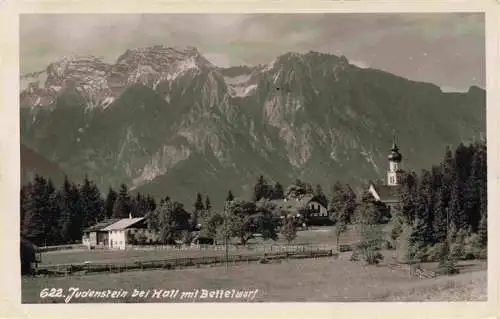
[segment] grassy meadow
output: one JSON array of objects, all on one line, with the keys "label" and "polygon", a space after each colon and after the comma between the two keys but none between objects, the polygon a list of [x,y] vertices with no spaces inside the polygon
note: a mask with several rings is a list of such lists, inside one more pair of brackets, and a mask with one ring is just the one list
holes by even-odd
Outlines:
[{"label": "grassy meadow", "polygon": [[[450,277],[440,277],[433,279],[413,279],[404,271],[381,266],[362,266],[346,260],[337,260],[333,258],[321,258],[323,259],[291,260],[270,264],[241,264],[231,266],[227,271],[225,267],[212,267],[195,269],[136,271],[121,273],[63,277],[22,278],[22,303],[40,303],[65,302],[61,299],[47,298],[43,299],[39,297],[41,290],[48,287],[63,288],[65,292],[71,287],[77,287],[82,290],[91,289],[122,289],[131,292],[135,289],[149,290],[158,289],[179,289],[183,291],[191,291],[195,289],[258,289],[254,302],[285,302],[326,301],[335,302],[364,301],[410,301],[424,300],[445,301],[486,300],[486,270],[475,270]],[[127,295],[112,302],[180,302],[183,300],[164,298],[133,298]],[[110,302],[110,300],[93,298],[79,299],[74,298],[69,302]],[[211,299],[198,299],[197,301],[218,301]]]},{"label": "grassy meadow", "polygon": [[[156,249],[153,247],[150,249],[114,251],[106,250],[95,250],[91,251],[84,249],[76,249],[46,252],[42,254],[42,260],[41,265],[51,265],[62,264],[81,263],[86,261],[104,263],[121,263],[159,259],[224,255],[225,253],[224,247],[220,246],[215,250],[212,246],[205,249],[195,248],[186,248],[180,249],[176,248],[160,249]],[[315,248],[331,249],[335,247],[336,241],[333,227],[321,227],[314,230],[301,231],[297,233],[297,238],[292,244],[298,245],[303,244],[310,245]],[[237,246],[231,246],[230,253],[235,254],[257,254],[262,255],[267,252],[275,251],[288,243],[281,237],[276,241],[269,240],[263,241],[251,240],[247,247]],[[344,233],[340,241],[342,243],[348,243],[356,241],[359,237],[355,231]]]},{"label": "grassy meadow", "polygon": [[[445,276],[432,279],[419,279],[411,278],[406,270],[394,270],[384,265],[391,262],[393,251],[381,251],[385,257],[380,266],[363,266],[349,261],[350,252],[341,253],[338,258],[325,258],[296,260],[292,259],[268,264],[251,263],[247,264],[232,264],[228,270],[224,267],[208,267],[166,270],[130,271],[122,273],[79,275],[64,277],[22,277],[22,303],[40,303],[65,302],[61,299],[40,298],[41,289],[53,287],[67,289],[77,287],[81,289],[122,289],[131,292],[135,289],[149,290],[158,289],[178,289],[185,291],[196,289],[259,289],[254,301],[260,302],[325,301],[405,301],[430,300],[439,301],[486,300],[486,272],[487,266],[485,261],[464,261],[459,263],[460,274],[449,277]],[[189,248],[181,249],[105,251],[71,250],[47,252],[42,254],[42,265],[77,263],[88,261],[99,263],[123,263],[138,260],[149,260],[166,258],[223,255],[225,250]],[[334,227],[321,227],[316,229],[298,232],[298,236],[294,242],[298,244],[309,244],[313,247],[332,248],[336,246]],[[231,253],[248,254],[261,254],[275,250],[286,244],[285,239],[281,238],[276,241],[252,242],[245,248],[236,246],[231,249]],[[81,299],[73,298],[70,302],[182,302],[182,300],[146,298],[133,298],[129,295],[122,298],[112,300],[91,298]],[[340,243],[347,244],[359,240],[359,234],[356,230],[351,229],[341,236]],[[436,263],[426,263],[422,267],[433,270],[437,267]],[[218,301],[211,299],[199,299],[198,301]]]}]

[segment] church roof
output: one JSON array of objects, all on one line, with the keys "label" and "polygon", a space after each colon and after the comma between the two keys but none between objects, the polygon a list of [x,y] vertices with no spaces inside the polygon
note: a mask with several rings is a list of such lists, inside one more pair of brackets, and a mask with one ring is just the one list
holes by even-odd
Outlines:
[{"label": "church roof", "polygon": [[385,203],[395,203],[400,201],[400,195],[402,188],[401,186],[377,185],[372,184],[371,186],[377,194],[378,200]]}]

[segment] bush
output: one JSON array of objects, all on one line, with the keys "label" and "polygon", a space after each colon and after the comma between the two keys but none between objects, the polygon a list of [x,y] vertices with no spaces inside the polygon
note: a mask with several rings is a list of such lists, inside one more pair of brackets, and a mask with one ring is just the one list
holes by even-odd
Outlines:
[{"label": "bush", "polygon": [[439,243],[429,247],[427,250],[427,261],[432,262],[436,262],[440,260],[441,258],[442,253],[443,249],[443,243]]},{"label": "bush", "polygon": [[447,260],[443,262],[441,262],[438,266],[437,273],[441,275],[450,275],[457,274],[459,273],[459,269],[456,266],[455,262],[451,260]]},{"label": "bush", "polygon": [[459,242],[457,243],[452,243],[450,247],[450,256],[455,260],[463,260],[465,256],[465,247],[463,243]]},{"label": "bush", "polygon": [[392,250],[396,248],[395,244],[396,243],[391,240],[384,240],[382,243],[382,249]]},{"label": "bush", "polygon": [[345,244],[343,244],[339,246],[339,252],[347,252],[352,251],[352,249],[351,245]]},{"label": "bush", "polygon": [[402,226],[402,231],[399,235],[396,241],[396,250],[397,260],[404,263],[408,261],[409,259],[413,258],[413,253],[414,255],[413,249],[410,244],[410,239],[409,241],[412,231],[412,227],[406,224]]},{"label": "bush", "polygon": [[362,238],[360,243],[355,246],[354,249],[359,256],[360,260],[368,264],[378,264],[383,258],[382,254],[378,251],[382,248],[382,246],[384,235],[380,228],[375,225],[363,225],[361,233]]},{"label": "bush", "polygon": [[358,255],[357,251],[353,251],[351,255],[349,260],[355,262],[359,261],[359,253]]},{"label": "bush", "polygon": [[33,269],[32,265],[36,260],[36,250],[34,245],[30,242],[22,238],[20,244],[21,269],[21,274],[24,275],[28,275],[33,273]]},{"label": "bush", "polygon": [[473,234],[469,236],[467,236],[464,240],[464,259],[480,259],[483,254],[483,250],[485,250],[482,246],[480,240],[480,236],[477,234]]},{"label": "bush", "polygon": [[381,260],[383,260],[383,256],[377,249],[373,249],[373,247],[365,246],[361,244],[359,244],[352,253],[350,257],[350,261],[358,262],[360,261],[366,264],[371,265],[379,264]]},{"label": "bush", "polygon": [[487,250],[488,249],[484,248],[480,250],[478,257],[478,259],[487,259]]},{"label": "bush", "polygon": [[429,258],[428,252],[428,248],[424,247],[423,247],[419,249],[415,249],[414,255],[414,259],[419,261],[420,262],[426,262],[430,261]]}]

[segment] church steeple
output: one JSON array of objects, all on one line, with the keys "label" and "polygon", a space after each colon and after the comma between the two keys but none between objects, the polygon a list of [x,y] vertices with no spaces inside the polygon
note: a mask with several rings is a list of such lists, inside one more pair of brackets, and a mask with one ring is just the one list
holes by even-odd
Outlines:
[{"label": "church steeple", "polygon": [[387,174],[387,182],[389,186],[395,186],[399,185],[401,181],[402,173],[399,168],[399,164],[402,160],[402,156],[397,145],[396,141],[396,137],[397,136],[393,135],[393,142],[391,150],[388,156],[389,164],[389,170]]}]

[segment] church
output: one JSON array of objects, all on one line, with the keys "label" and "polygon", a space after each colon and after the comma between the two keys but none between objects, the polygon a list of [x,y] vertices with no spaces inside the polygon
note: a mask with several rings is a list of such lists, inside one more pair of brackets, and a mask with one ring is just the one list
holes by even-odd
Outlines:
[{"label": "church", "polygon": [[389,169],[387,173],[387,180],[385,185],[375,185],[374,183],[370,183],[368,192],[378,201],[382,202],[391,208],[391,210],[395,208],[400,202],[400,194],[402,181],[404,173],[400,166],[402,160],[402,156],[396,143],[396,139],[393,137],[393,145],[388,157],[389,163]]}]

